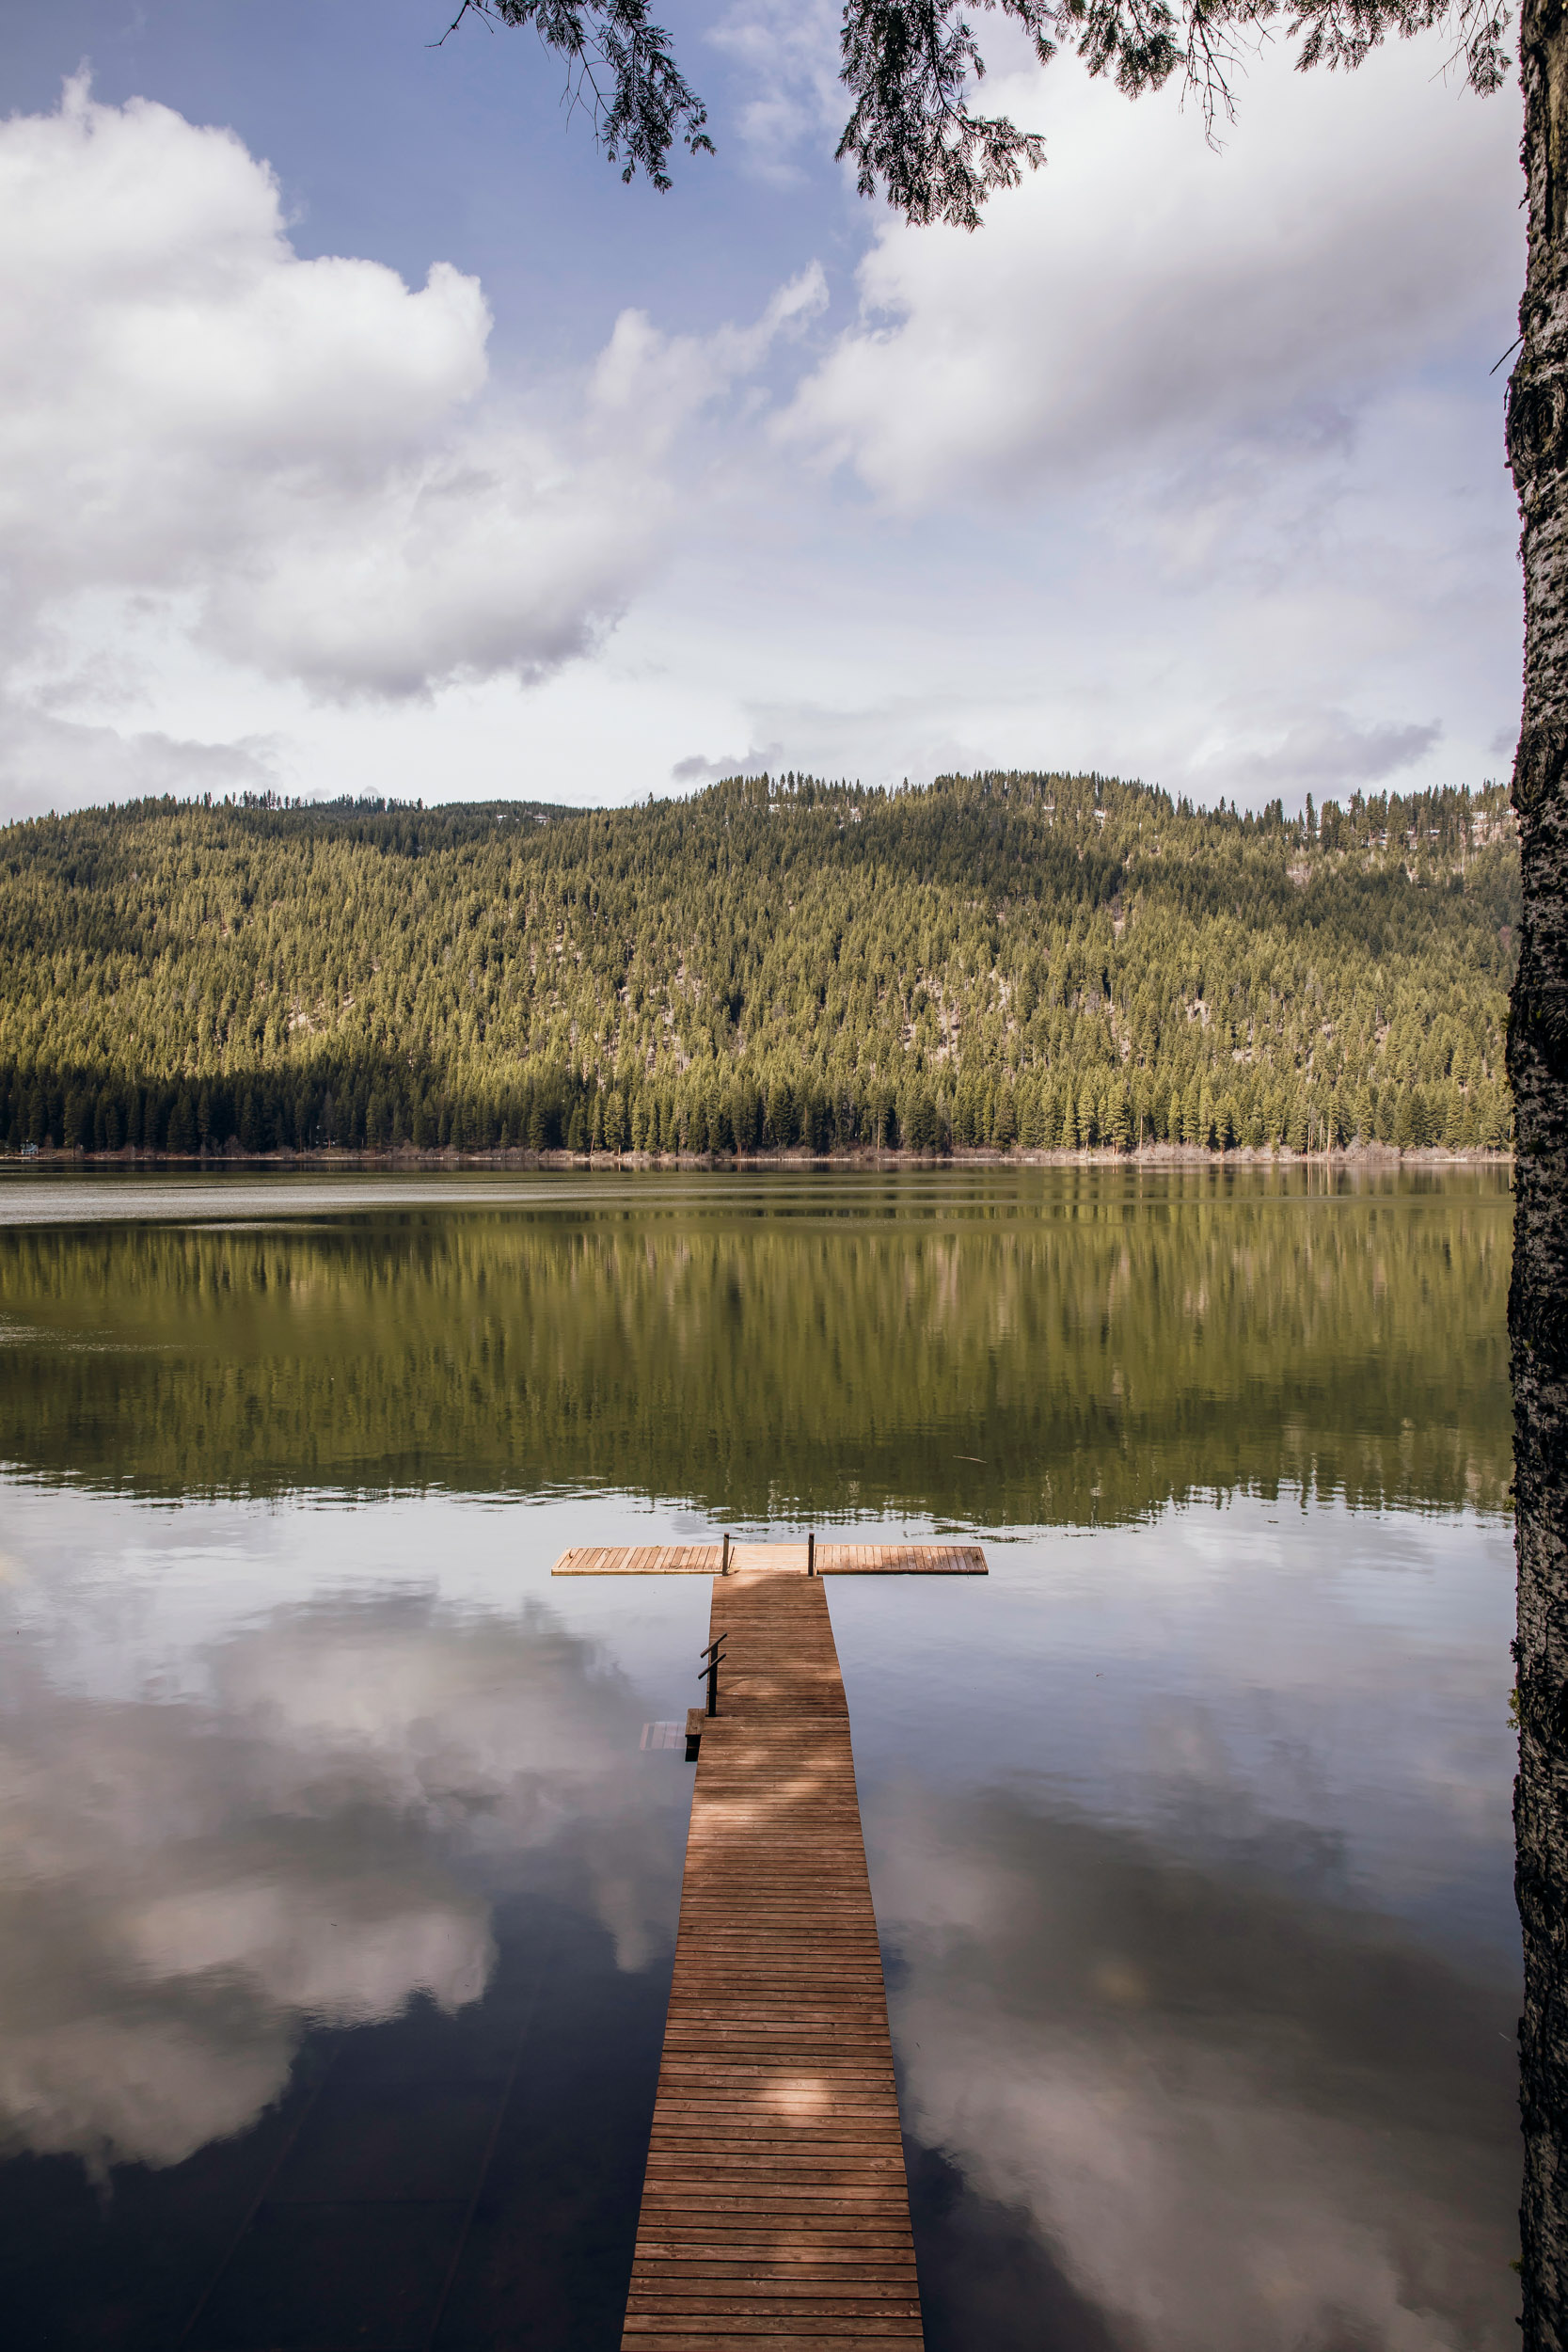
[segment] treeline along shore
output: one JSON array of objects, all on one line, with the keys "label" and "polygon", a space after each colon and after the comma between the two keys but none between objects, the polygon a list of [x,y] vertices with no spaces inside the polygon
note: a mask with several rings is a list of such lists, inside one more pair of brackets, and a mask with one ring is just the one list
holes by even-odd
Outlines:
[{"label": "treeline along shore", "polygon": [[322,1151],[756,1153],[983,1151],[1507,1151],[1513,1136],[1503,1043],[1518,917],[1518,851],[1502,786],[1307,803],[1306,816],[1197,809],[1155,788],[1101,777],[998,772],[890,792],[798,776],[732,779],[689,799],[589,813],[535,803],[446,804],[151,800],[0,829],[0,1152],[249,1155]]}]

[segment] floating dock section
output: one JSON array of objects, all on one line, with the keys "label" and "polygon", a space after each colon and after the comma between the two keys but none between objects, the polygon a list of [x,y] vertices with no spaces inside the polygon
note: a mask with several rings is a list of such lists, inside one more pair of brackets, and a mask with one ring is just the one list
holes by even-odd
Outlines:
[{"label": "floating dock section", "polygon": [[[986,1574],[987,1565],[981,1548],[911,1543],[869,1546],[824,1543],[815,1545],[816,1574]],[[576,1548],[563,1553],[551,1571],[555,1576],[652,1575],[721,1575],[724,1549],[720,1545]],[[806,1575],[811,1552],[805,1543],[734,1545],[728,1550],[732,1572]]]}]

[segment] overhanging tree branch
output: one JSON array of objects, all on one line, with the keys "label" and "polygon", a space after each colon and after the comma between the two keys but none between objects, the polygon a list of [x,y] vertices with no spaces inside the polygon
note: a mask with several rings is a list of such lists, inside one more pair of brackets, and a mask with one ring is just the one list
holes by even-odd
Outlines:
[{"label": "overhanging tree branch", "polygon": [[705,130],[706,109],[675,64],[668,33],[649,20],[648,0],[463,0],[443,39],[450,38],[469,15],[511,27],[531,24],[542,41],[567,60],[567,103],[587,106],[596,140],[610,162],[622,164],[622,180],[629,183],[640,167],[661,193],[672,186],[666,161],[677,139],[691,154],[715,151]]},{"label": "overhanging tree branch", "polygon": [[[1109,75],[1130,98],[1162,86],[1177,72],[1199,103],[1210,137],[1218,118],[1231,119],[1235,75],[1243,57],[1278,25],[1298,45],[1296,67],[1355,67],[1390,34],[1405,40],[1442,26],[1450,29],[1465,83],[1483,95],[1498,88],[1510,61],[1503,44],[1511,12],[1496,0],[1188,0],[1180,10],[1167,0],[975,0],[1021,24],[1041,64],[1070,46],[1095,76]],[[855,102],[837,153],[854,162],[863,196],[883,187],[890,203],[914,223],[976,228],[985,199],[1044,162],[1044,139],[1004,118],[972,113],[969,98],[987,70],[974,31],[958,0],[847,0],[841,42],[842,76]]]},{"label": "overhanging tree branch", "polygon": [[[1233,116],[1235,77],[1243,57],[1277,27],[1297,45],[1296,67],[1355,68],[1390,35],[1404,39],[1447,27],[1454,41],[1451,62],[1478,93],[1497,90],[1511,62],[1504,42],[1512,13],[1499,0],[974,0],[1021,25],[1041,65],[1069,46],[1095,76],[1108,76],[1130,98],[1162,86],[1177,73],[1200,104],[1207,135]],[[912,224],[976,228],[986,198],[1044,163],[1044,139],[1007,118],[973,111],[970,100],[987,72],[982,50],[960,0],[845,0],[840,72],[854,103],[836,152],[855,165],[861,195],[880,189]],[[471,16],[511,27],[531,25],[544,44],[567,60],[567,104],[587,107],[597,142],[628,183],[641,167],[658,190],[671,188],[667,159],[678,141],[689,153],[713,152],[705,108],[676,65],[668,33],[649,20],[649,0],[462,0],[443,40]]]}]

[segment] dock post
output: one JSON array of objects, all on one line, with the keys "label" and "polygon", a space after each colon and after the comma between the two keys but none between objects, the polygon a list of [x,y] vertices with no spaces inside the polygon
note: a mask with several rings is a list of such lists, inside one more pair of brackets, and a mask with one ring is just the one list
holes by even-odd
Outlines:
[{"label": "dock post", "polygon": [[721,1574],[726,1576],[730,1573],[731,1536],[727,1532],[723,1534],[722,1542]]},{"label": "dock post", "polygon": [[816,1576],[815,1556],[815,1531],[808,1533],[807,1547],[807,1576]]}]

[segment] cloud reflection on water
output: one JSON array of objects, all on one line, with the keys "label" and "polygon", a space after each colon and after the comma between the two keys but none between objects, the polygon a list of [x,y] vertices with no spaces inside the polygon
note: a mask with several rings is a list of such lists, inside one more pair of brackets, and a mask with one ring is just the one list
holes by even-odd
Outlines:
[{"label": "cloud reflection on water", "polygon": [[[597,1184],[572,1197],[594,1215],[356,1217],[242,1235],[161,1223],[9,1234],[0,1282],[28,1327],[6,1360],[0,1750],[0,2144],[71,2159],[9,2167],[7,2192],[43,2342],[69,2302],[94,2344],[134,2310],[136,2352],[162,2352],[166,2249],[192,2215],[179,2293],[199,2294],[212,2216],[237,2231],[293,2106],[247,2132],[290,2080],[376,2141],[412,2078],[454,2100],[482,2043],[492,2087],[525,2048],[498,2269],[476,2297],[515,2342],[517,2280],[553,2280],[583,2344],[619,2341],[615,2290],[595,2336],[579,2315],[611,2229],[630,2254],[690,1783],[675,1756],[638,1755],[638,1723],[693,1698],[707,1591],[676,1579],[551,1585],[548,1564],[569,1542],[672,1540],[800,1512],[907,1533],[998,1525],[989,1580],[838,1581],[830,1602],[847,1679],[913,2145],[911,2183],[929,2352],[1494,2352],[1512,2342],[1514,1954],[1508,1884],[1506,1198],[1468,1184],[1302,1188],[943,1172],[929,1184]],[[115,2179],[97,2203],[76,2158]]]},{"label": "cloud reflection on water", "polygon": [[680,1825],[634,1770],[633,1697],[594,1648],[538,1605],[512,1614],[446,1609],[421,1596],[389,1594],[274,1611],[211,1646],[200,1695],[112,1699],[60,1691],[29,1643],[7,1658],[0,1731],[0,2136],[10,2153],[77,2153],[96,2169],[128,2159],[166,2166],[247,2126],[283,2088],[303,2034],[311,2024],[363,2025],[393,2018],[420,1992],[451,2012],[481,1997],[494,1961],[490,1899],[526,1882],[531,1863],[563,1833],[623,1969],[641,1968],[670,1936]]},{"label": "cloud reflection on water", "polygon": [[1512,2094],[1513,1987],[1504,1968],[1471,1976],[1386,1916],[1324,1902],[1321,1883],[1198,1852],[994,1787],[951,1799],[910,1784],[879,1805],[874,1869],[883,1935],[897,1953],[892,2001],[910,2133],[956,2165],[979,2196],[1028,2216],[1042,2249],[1118,2342],[1173,2352],[1491,2352],[1514,2341],[1510,2217],[1518,2163]]}]

